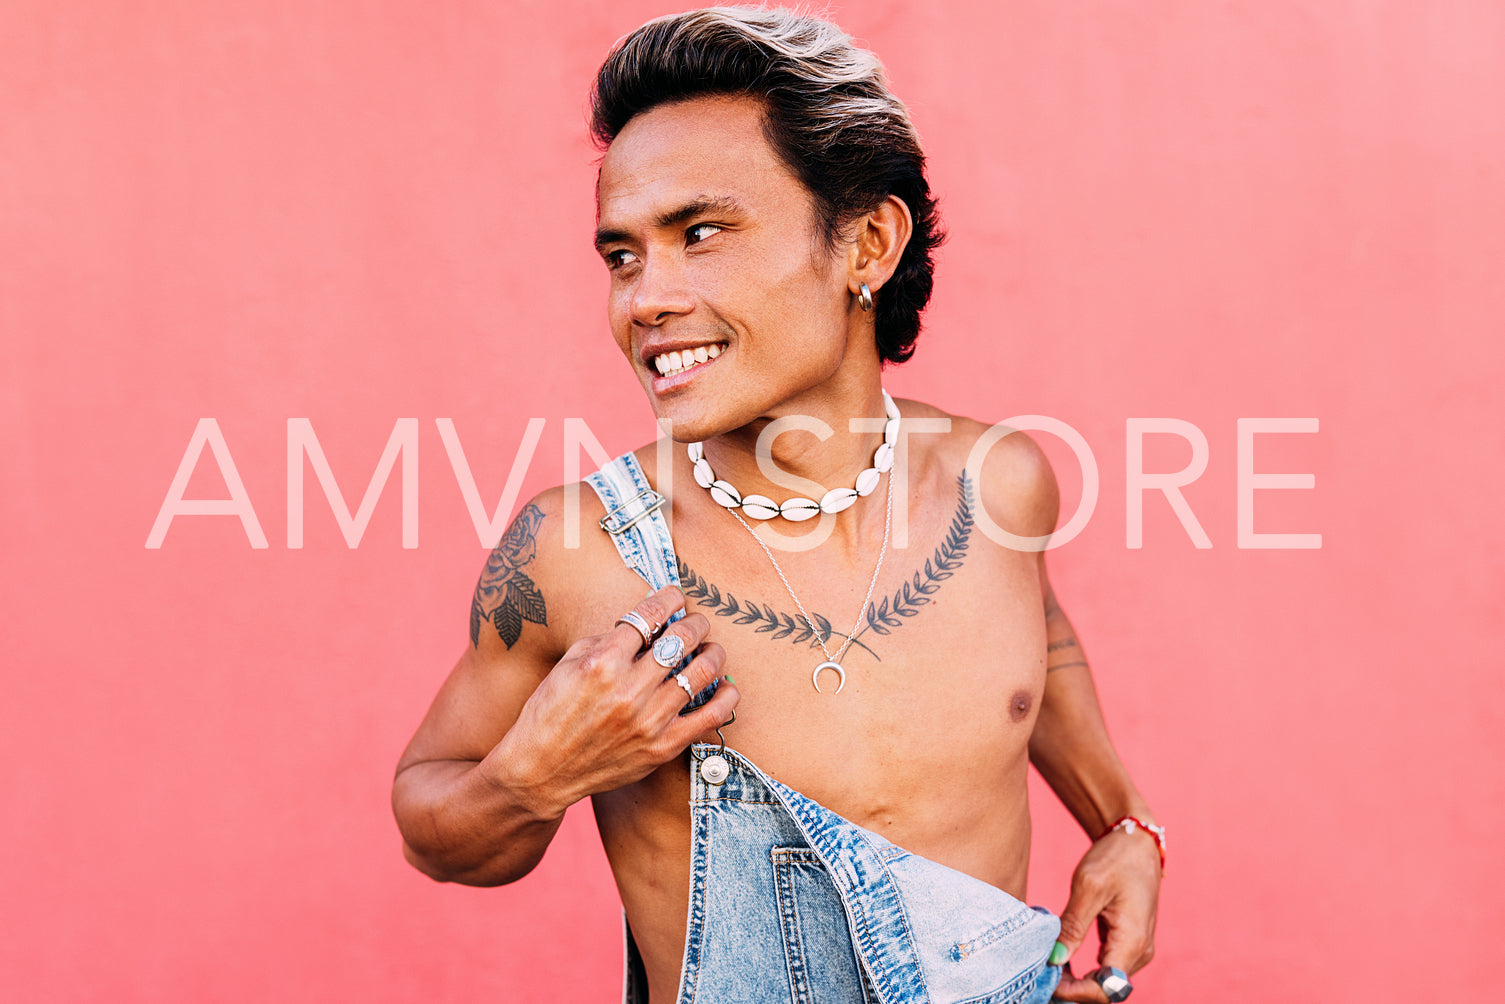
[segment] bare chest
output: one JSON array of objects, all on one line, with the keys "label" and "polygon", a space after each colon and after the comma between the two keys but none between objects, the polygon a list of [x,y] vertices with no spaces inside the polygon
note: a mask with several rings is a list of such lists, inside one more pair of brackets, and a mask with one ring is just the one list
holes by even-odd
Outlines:
[{"label": "bare chest", "polygon": [[735,723],[724,730],[725,740],[774,775],[821,802],[860,816],[888,805],[896,793],[923,802],[925,791],[959,756],[1000,765],[1015,760],[1026,743],[1044,685],[1045,639],[1040,587],[1031,556],[912,548],[891,553],[871,599],[863,603],[866,581],[825,582],[807,574],[805,589],[787,572],[799,604],[777,576],[755,564],[731,568],[708,555],[698,567],[692,548],[683,557],[682,582],[688,605],[711,620],[710,638],[727,649],[726,672],[733,676],[742,695]]},{"label": "bare chest", "polygon": [[[884,569],[866,598],[870,572],[823,575],[820,560],[780,559],[798,605],[762,551],[691,539],[676,542],[686,609],[704,614],[711,623],[709,637],[727,650],[725,668],[742,694],[734,722],[722,730],[726,743],[777,779],[855,823],[875,830],[906,848],[1022,894],[1029,839],[1026,786],[1027,746],[1045,684],[1045,631],[1042,595],[1034,556],[996,548],[941,524],[885,556]],[[596,796],[596,814],[626,908],[649,969],[671,986],[683,943],[690,850],[687,762],[679,758],[627,789]],[[841,662],[844,674],[816,668],[829,660]]]},{"label": "bare chest", "polygon": [[[706,616],[711,640],[726,650],[724,672],[734,677],[741,699],[734,723],[722,730],[725,741],[774,776],[859,823],[922,813],[954,795],[938,782],[960,761],[978,765],[971,775],[998,789],[1020,772],[1046,678],[1044,607],[1035,554],[1001,548],[977,528],[972,493],[959,489],[954,497],[938,492],[910,507],[903,531],[868,552],[843,551],[838,537],[811,549],[764,548],[716,506],[707,516],[676,511],[673,546],[686,609]],[[608,627],[623,597],[609,596],[586,633]],[[764,527],[765,536],[789,531],[788,525]],[[616,562],[616,579],[637,580]]]}]

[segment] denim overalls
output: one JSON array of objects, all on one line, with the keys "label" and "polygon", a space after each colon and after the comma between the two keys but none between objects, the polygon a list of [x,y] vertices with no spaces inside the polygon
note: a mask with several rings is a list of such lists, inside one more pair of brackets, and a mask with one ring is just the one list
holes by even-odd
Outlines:
[{"label": "denim overalls", "polygon": [[[725,783],[710,785],[691,764],[692,873],[687,935],[677,1004],[1043,1004],[1049,1000],[1062,971],[1045,963],[1059,930],[1059,920],[1041,907],[1029,907],[994,886],[904,850],[777,782],[733,750],[720,751],[731,768]],[[597,491],[608,514],[603,521],[625,563],[656,588],[680,583],[673,546],[654,493],[630,452],[585,479]],[[648,994],[630,929],[626,931],[625,1004],[643,1004]],[[697,759],[719,751],[716,746],[696,745],[689,755]],[[697,707],[714,693],[714,682],[691,703]]]}]

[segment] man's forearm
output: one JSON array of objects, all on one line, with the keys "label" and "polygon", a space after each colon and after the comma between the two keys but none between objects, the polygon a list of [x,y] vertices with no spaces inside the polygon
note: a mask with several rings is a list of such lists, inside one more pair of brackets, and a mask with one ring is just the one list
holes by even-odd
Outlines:
[{"label": "man's forearm", "polygon": [[1031,762],[1091,838],[1099,837],[1114,822],[1128,814],[1153,823],[1149,807],[1132,782],[1110,741],[1088,665],[1083,661],[1048,672],[1045,693],[1029,746]]},{"label": "man's forearm", "polygon": [[529,873],[542,857],[562,821],[564,810],[531,802],[523,796],[522,790],[487,772],[483,763],[464,761],[429,761],[411,764],[400,771],[393,785],[393,807],[404,842],[404,855],[416,869],[437,880],[479,886],[496,886],[514,881]]},{"label": "man's forearm", "polygon": [[1047,584],[1045,602],[1047,645],[1047,677],[1041,707],[1029,745],[1031,762],[1092,839],[1101,836],[1108,827],[1127,814],[1153,823],[1148,805],[1137,790],[1112,745],[1104,719],[1086,655],[1072,625]]},{"label": "man's forearm", "polygon": [[[1046,623],[1046,685],[1029,746],[1031,760],[1092,841],[1073,873],[1070,896],[1061,914],[1061,935],[1052,953],[1053,961],[1068,961],[1095,925],[1101,933],[1098,963],[1134,973],[1153,957],[1155,920],[1164,861],[1163,844],[1158,831],[1128,828],[1110,835],[1109,828],[1126,815],[1152,826],[1157,822],[1112,747],[1085,652],[1043,575]],[[1060,1000],[1101,1000],[1103,991],[1092,979],[1074,977],[1068,963],[1056,992]]]}]

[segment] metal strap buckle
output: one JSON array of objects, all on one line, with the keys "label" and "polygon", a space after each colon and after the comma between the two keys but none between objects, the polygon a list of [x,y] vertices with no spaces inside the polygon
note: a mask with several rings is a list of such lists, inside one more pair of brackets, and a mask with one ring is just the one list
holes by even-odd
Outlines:
[{"label": "metal strap buckle", "polygon": [[[614,535],[619,535],[649,516],[663,506],[666,498],[651,488],[642,490],[638,494],[614,507],[598,522],[602,529]],[[641,507],[634,511],[629,511],[632,507],[641,502]]]}]

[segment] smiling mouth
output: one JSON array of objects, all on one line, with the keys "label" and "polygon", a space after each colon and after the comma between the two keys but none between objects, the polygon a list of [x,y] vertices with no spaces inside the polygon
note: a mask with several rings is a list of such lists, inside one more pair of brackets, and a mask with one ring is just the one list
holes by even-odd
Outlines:
[{"label": "smiling mouth", "polygon": [[651,358],[648,362],[662,377],[675,376],[717,357],[726,347],[726,343],[715,343],[683,350],[664,353]]}]

